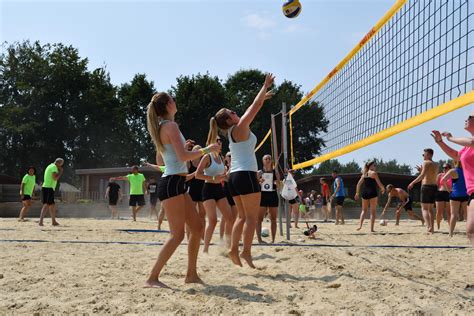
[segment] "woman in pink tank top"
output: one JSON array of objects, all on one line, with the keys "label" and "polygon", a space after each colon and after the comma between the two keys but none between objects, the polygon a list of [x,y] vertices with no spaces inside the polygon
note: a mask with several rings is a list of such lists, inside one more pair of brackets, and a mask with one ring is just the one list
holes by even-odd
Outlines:
[{"label": "woman in pink tank top", "polygon": [[[474,244],[474,113],[468,117],[465,122],[465,130],[469,132],[472,136],[468,137],[454,137],[448,132],[441,133],[438,131],[432,131],[432,136],[436,142],[446,154],[456,161],[461,161],[463,168],[467,191],[469,196],[466,224],[466,229],[467,235],[473,246]],[[463,148],[459,151],[452,148],[442,141],[444,136],[450,142],[463,146]]]}]

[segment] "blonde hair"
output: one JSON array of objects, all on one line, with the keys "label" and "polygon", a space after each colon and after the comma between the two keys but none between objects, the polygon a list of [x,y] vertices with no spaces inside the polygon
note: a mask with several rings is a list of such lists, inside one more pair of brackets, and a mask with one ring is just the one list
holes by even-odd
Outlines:
[{"label": "blonde hair", "polygon": [[212,144],[216,143],[219,131],[219,128],[216,121],[215,117],[211,117],[209,124],[210,127],[209,130],[207,139],[206,144],[208,146]]},{"label": "blonde hair", "polygon": [[195,145],[192,149],[192,151],[196,151],[201,149],[203,148],[199,145]]},{"label": "blonde hair", "polygon": [[386,187],[387,194],[388,192],[389,194],[391,190],[395,188],[394,187],[392,184],[388,184]]},{"label": "blonde hair", "polygon": [[162,92],[154,94],[150,102],[147,107],[147,129],[158,152],[163,152],[164,148],[160,138],[160,123],[163,117],[163,116],[167,114],[167,110],[166,106],[170,100],[170,96],[167,93]]},{"label": "blonde hair", "polygon": [[455,161],[454,166],[455,164],[455,167],[463,169],[462,168],[462,164],[460,160],[456,160],[458,161]]}]

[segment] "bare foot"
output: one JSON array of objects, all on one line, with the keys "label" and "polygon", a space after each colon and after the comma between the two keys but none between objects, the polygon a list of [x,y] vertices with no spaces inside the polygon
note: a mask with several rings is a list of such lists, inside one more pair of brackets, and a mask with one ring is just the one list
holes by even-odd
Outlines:
[{"label": "bare foot", "polygon": [[254,269],[256,268],[253,263],[252,260],[251,255],[242,253],[241,255],[240,253],[240,257],[246,261],[246,262],[249,266],[250,267]]},{"label": "bare foot", "polygon": [[360,231],[362,227],[360,227],[355,230]]},{"label": "bare foot", "polygon": [[143,287],[146,288],[165,288],[170,289],[170,287],[160,281],[156,280],[147,280],[144,285]]},{"label": "bare foot", "polygon": [[376,232],[374,231],[376,230],[371,230],[372,233]]},{"label": "bare foot", "polygon": [[268,243],[262,240],[259,240],[258,243],[261,244],[266,244]]},{"label": "bare foot", "polygon": [[41,222],[40,221],[39,226],[43,226],[45,225]]},{"label": "bare foot", "polygon": [[196,275],[194,276],[187,276],[185,279],[185,283],[192,283],[205,284],[202,280],[202,279],[198,278],[200,277]]},{"label": "bare foot", "polygon": [[57,226],[61,225],[57,222],[52,223],[53,226]]},{"label": "bare foot", "polygon": [[242,267],[242,264],[239,257],[238,252],[239,251],[232,251],[232,250],[228,252],[229,259],[230,258],[234,264],[239,266]]}]

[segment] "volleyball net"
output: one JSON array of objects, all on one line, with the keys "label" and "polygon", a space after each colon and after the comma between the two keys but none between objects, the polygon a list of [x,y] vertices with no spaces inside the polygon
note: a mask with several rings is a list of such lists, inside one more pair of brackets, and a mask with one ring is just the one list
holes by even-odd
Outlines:
[{"label": "volleyball net", "polygon": [[[384,139],[460,108],[474,102],[473,81],[473,22],[472,4],[467,0],[439,1],[417,0],[402,0],[397,2],[337,66],[309,93],[288,112],[289,119],[290,161],[293,169],[301,169],[348,153]],[[304,146],[304,142],[293,136],[299,120],[304,120],[304,113],[300,109],[315,104],[321,107],[329,124],[326,132],[318,136],[324,140],[324,146],[317,157],[304,161],[298,160],[298,146]]]}]

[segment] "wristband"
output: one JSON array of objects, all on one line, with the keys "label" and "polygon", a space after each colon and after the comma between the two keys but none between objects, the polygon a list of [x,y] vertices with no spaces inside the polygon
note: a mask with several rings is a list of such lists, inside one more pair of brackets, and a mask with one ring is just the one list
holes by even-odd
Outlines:
[{"label": "wristband", "polygon": [[215,176],[212,176],[212,181],[215,182]]},{"label": "wristband", "polygon": [[165,166],[158,166],[159,170],[163,173],[165,172],[166,168]]},{"label": "wristband", "polygon": [[210,149],[207,147],[203,148],[201,148],[200,151],[202,155],[208,154],[210,153]]}]

